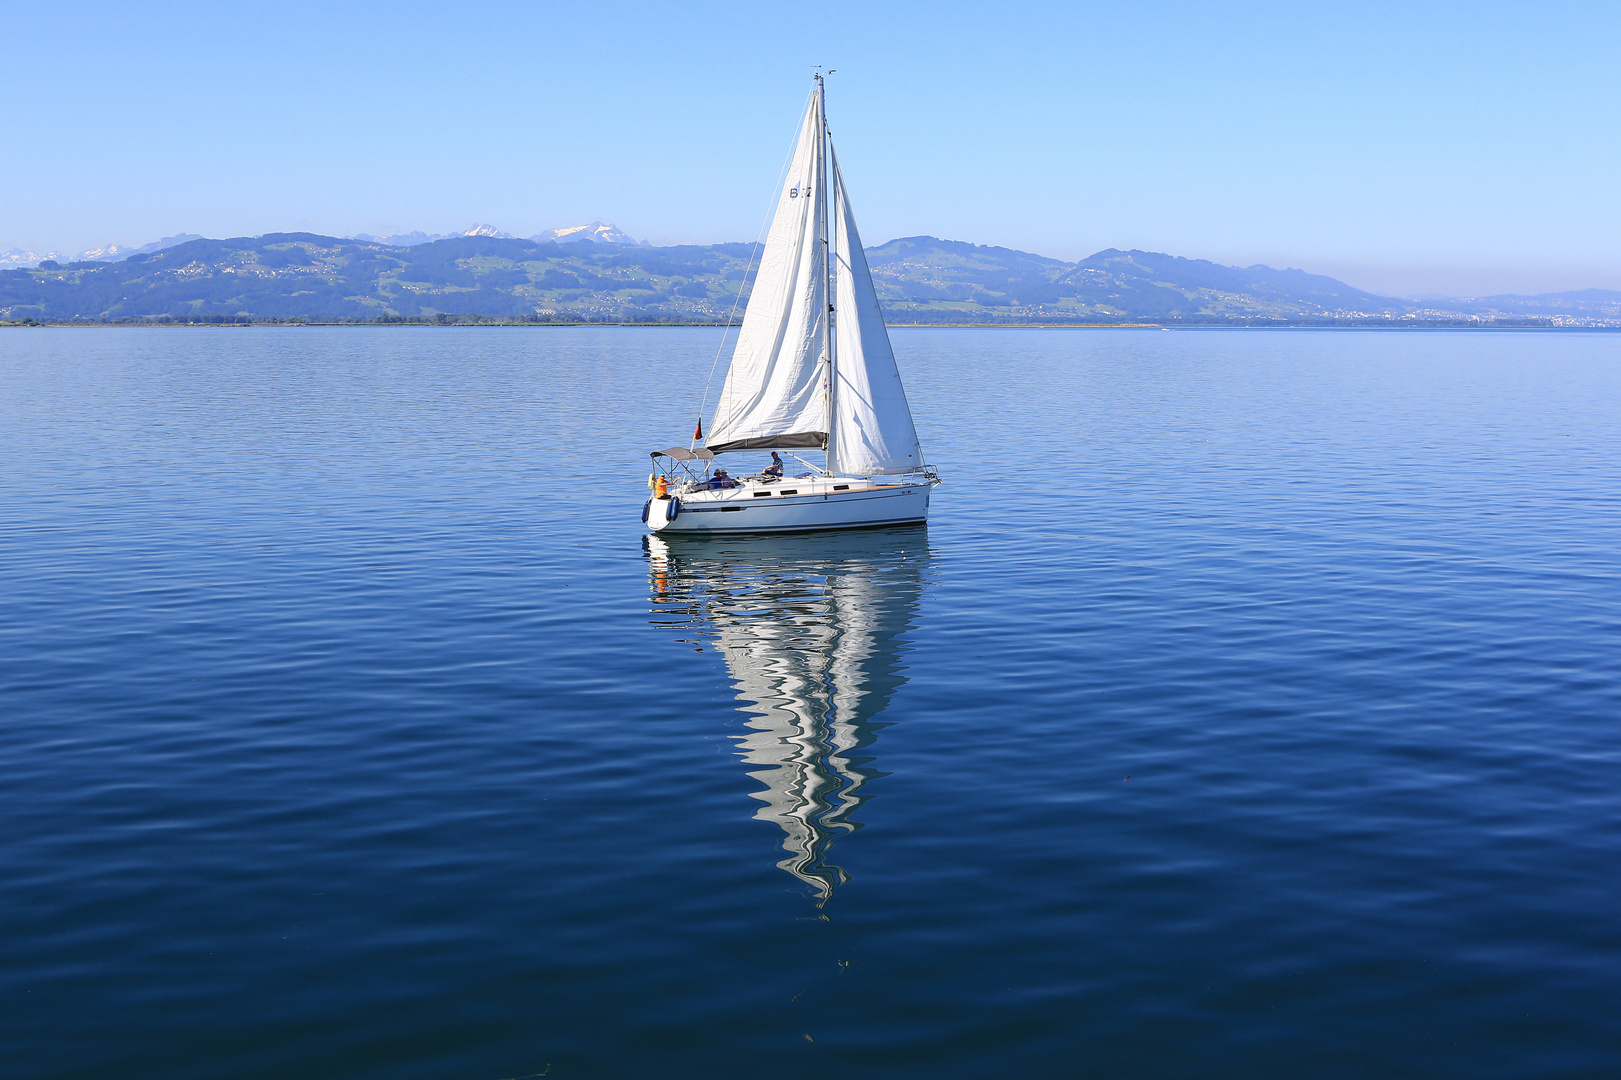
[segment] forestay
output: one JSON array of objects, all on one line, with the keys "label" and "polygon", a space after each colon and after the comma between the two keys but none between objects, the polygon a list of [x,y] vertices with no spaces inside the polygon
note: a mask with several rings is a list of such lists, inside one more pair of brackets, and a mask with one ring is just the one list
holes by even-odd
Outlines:
[{"label": "forestay", "polygon": [[838,163],[830,148],[834,206],[835,338],[833,408],[827,467],[830,473],[860,476],[903,473],[920,469],[924,460]]},{"label": "forestay", "polygon": [[827,289],[823,235],[824,130],[821,94],[812,97],[780,197],[730,366],[710,428],[708,449],[718,451],[758,448],[823,447],[828,433],[828,407],[823,364],[826,345]]}]

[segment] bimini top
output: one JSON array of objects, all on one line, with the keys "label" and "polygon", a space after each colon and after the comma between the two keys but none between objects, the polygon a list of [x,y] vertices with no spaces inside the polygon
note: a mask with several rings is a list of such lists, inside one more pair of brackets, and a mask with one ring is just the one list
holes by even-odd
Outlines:
[{"label": "bimini top", "polygon": [[690,450],[679,447],[671,447],[663,450],[652,451],[650,456],[654,458],[663,457],[668,457],[678,461],[703,460],[708,461],[714,458],[714,453],[707,449]]}]

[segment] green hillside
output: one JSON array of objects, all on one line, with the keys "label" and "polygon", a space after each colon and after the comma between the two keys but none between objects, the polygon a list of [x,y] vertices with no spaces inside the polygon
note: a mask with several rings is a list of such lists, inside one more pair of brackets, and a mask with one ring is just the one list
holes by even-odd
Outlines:
[{"label": "green hillside", "polygon": [[[299,233],[221,240],[198,239],[120,262],[51,263],[0,272],[0,319],[15,322],[507,322],[712,323],[726,321],[747,285],[754,249],[748,244],[664,247],[465,236],[407,247]],[[1621,295],[1594,290],[1546,297],[1503,297],[1418,304],[1364,293],[1329,277],[1259,266],[1240,268],[1140,251],[1106,250],[1076,264],[1009,249],[913,236],[867,250],[868,261],[887,317],[893,323],[1149,323],[1220,324],[1487,322],[1514,324],[1621,325]]]},{"label": "green hillside", "polygon": [[1211,320],[1359,318],[1391,315],[1407,310],[1403,302],[1370,295],[1327,277],[1265,267],[1239,268],[1145,252],[1106,250],[1076,264],[1005,249],[914,236],[868,250],[868,260],[887,312],[901,321],[1207,321]]},{"label": "green hillside", "polygon": [[750,244],[659,248],[579,242],[565,245],[486,237],[459,237],[406,248],[300,233],[222,240],[198,240],[117,263],[79,263],[0,272],[0,316],[58,322],[300,320],[328,322],[475,317],[507,321],[724,321],[744,280]]}]

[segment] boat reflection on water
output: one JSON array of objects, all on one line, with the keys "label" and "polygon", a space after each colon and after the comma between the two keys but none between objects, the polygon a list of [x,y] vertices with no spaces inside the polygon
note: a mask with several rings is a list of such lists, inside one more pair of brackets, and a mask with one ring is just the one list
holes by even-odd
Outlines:
[{"label": "boat reflection on water", "polygon": [[809,885],[822,906],[848,875],[828,858],[834,836],[860,828],[854,814],[879,773],[865,754],[883,725],[875,722],[906,679],[902,655],[930,569],[926,525],[843,532],[726,538],[646,538],[655,625],[718,649],[725,660],[750,733],[737,737],[740,755],[765,789],[753,794],[765,804],[755,816],[774,823],[784,831],[782,869]]}]

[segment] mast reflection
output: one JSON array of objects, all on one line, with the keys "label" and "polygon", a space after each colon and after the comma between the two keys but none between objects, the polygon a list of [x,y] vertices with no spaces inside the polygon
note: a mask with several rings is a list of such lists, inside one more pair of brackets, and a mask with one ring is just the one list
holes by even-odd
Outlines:
[{"label": "mast reflection", "polygon": [[925,525],[874,530],[722,539],[645,537],[655,625],[681,632],[722,652],[750,732],[737,738],[739,754],[765,789],[752,793],[765,804],[754,816],[782,828],[787,856],[777,865],[811,887],[821,907],[849,876],[828,858],[834,836],[860,828],[854,816],[872,781],[883,776],[863,754],[883,725],[874,722],[905,681],[904,638],[913,626],[930,559]]}]

